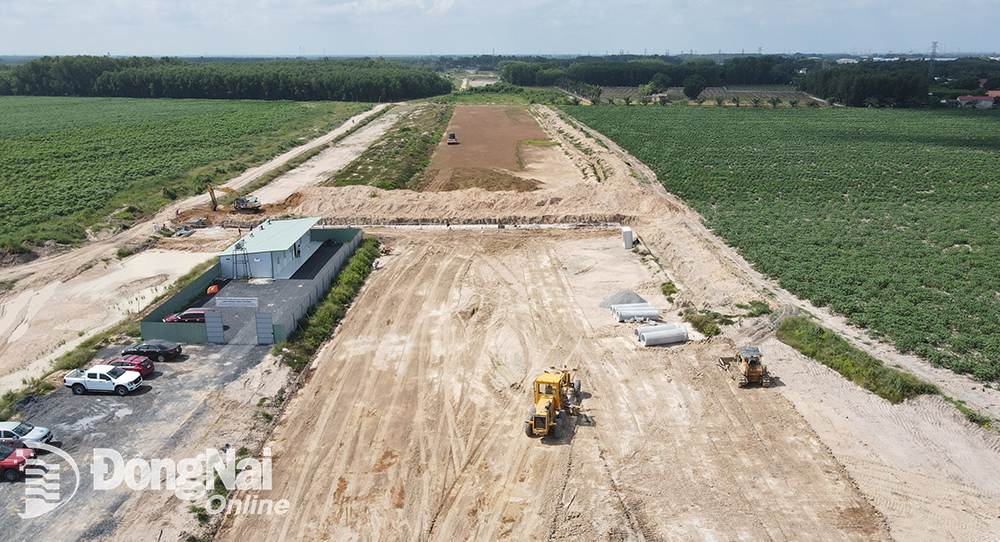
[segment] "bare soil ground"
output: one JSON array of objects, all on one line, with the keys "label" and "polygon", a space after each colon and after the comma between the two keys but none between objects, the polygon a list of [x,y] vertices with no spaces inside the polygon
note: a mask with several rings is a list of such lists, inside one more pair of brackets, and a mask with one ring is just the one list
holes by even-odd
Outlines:
[{"label": "bare soil ground", "polygon": [[440,144],[428,165],[426,178],[432,180],[421,190],[428,191],[442,191],[478,186],[490,190],[518,190],[533,189],[535,185],[519,183],[517,177],[523,174],[524,164],[519,153],[522,140],[549,140],[548,136],[523,107],[465,106],[456,108],[445,133],[456,133],[459,143],[455,145]]},{"label": "bare soil ground", "polygon": [[[600,145],[547,107],[530,110],[557,146],[540,148],[548,164],[528,173],[507,162],[490,168],[540,182],[534,191],[467,189],[448,192],[383,191],[367,187],[303,188],[281,201],[281,212],[351,224],[438,223],[440,227],[370,229],[395,247],[363,289],[334,336],[318,356],[311,377],[290,402],[272,437],[274,489],[260,498],[290,499],[288,515],[228,515],[218,538],[262,540],[532,539],[859,540],[996,540],[1000,534],[1000,435],[966,422],[954,408],[935,396],[892,406],[774,339],[776,318],[743,319],[719,337],[666,348],[640,349],[631,338],[631,325],[613,323],[599,301],[625,287],[652,301],[671,322],[682,305],[739,313],[734,304],[768,300],[778,317],[804,309],[883,360],[932,378],[949,395],[990,414],[1000,405],[1000,392],[897,353],[823,311],[784,292],[706,230],[698,216],[660,186],[650,170],[605,139]],[[531,403],[524,385],[543,368],[566,363],[579,367],[584,384],[583,412],[569,437],[559,440],[525,438],[520,425]],[[762,347],[777,387],[740,389],[713,364],[716,357],[746,343]],[[87,247],[90,255],[44,258],[0,275],[21,278],[16,288],[41,288],[119,246],[121,237]],[[629,223],[642,239],[640,254],[624,250],[614,229],[446,228],[443,224],[608,222]],[[143,501],[130,502],[122,511],[152,527],[183,511],[167,509],[142,516]],[[224,415],[187,440],[196,446],[228,426]],[[657,290],[666,279],[680,288],[673,306]],[[496,151],[498,159],[516,154],[513,134]],[[491,125],[516,117],[490,111]],[[137,526],[130,534],[146,537],[156,531]],[[538,160],[529,156],[521,165],[527,170]]]},{"label": "bare soil ground", "polygon": [[[613,324],[609,312],[597,307],[604,297],[629,287],[666,310],[671,305],[657,292],[659,274],[622,246],[618,229],[384,232],[397,250],[374,275],[316,364],[311,380],[294,399],[273,438],[274,488],[259,497],[292,500],[287,516],[238,516],[220,539],[315,540],[456,540],[832,539],[845,540],[889,539],[880,519],[799,414],[776,390],[740,390],[711,360],[732,348],[730,340],[642,350],[631,337],[633,324]],[[582,412],[571,437],[530,439],[523,432],[531,379],[550,365],[579,367],[586,392]]]}]

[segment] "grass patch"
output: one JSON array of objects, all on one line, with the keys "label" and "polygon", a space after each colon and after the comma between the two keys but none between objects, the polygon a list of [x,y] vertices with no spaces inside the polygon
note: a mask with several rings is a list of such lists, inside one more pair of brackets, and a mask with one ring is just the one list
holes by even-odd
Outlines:
[{"label": "grass patch", "polygon": [[979,413],[965,406],[964,401],[959,400],[955,400],[947,396],[942,396],[946,401],[952,404],[965,416],[967,420],[980,426],[987,429],[993,426],[995,421],[993,419]]},{"label": "grass patch", "polygon": [[747,304],[736,304],[736,307],[748,311],[744,316],[749,317],[755,317],[771,313],[771,308],[766,302],[759,300],[754,300]]},{"label": "grass patch", "polygon": [[528,140],[521,140],[520,144],[548,147],[549,146],[558,146],[559,142],[550,140],[546,141],[538,140],[526,139]]},{"label": "grass patch", "polygon": [[681,314],[686,321],[692,324],[695,329],[707,337],[711,337],[721,333],[721,325],[730,325],[734,323],[731,316],[726,315],[712,311],[704,310],[699,311],[689,308],[684,310]]},{"label": "grass patch", "polygon": [[325,183],[332,186],[367,185],[387,189],[415,188],[422,180],[421,174],[429,163],[431,155],[441,139],[454,109],[453,105],[429,104],[416,107],[398,121],[379,139],[350,164]]},{"label": "grass patch", "polygon": [[815,324],[805,317],[794,317],[783,320],[777,332],[777,338],[807,356],[827,365],[841,374],[847,379],[895,404],[923,394],[939,394],[940,390],[934,385],[923,381],[908,373],[896,369],[885,367],[882,362],[850,345],[847,341],[830,331]]},{"label": "grass patch", "polygon": [[289,336],[287,341],[274,345],[271,353],[281,356],[293,371],[300,371],[305,368],[316,351],[330,336],[335,326],[345,314],[348,306],[372,270],[372,263],[378,256],[379,239],[374,238],[365,238],[348,261],[341,269],[322,299],[307,311],[306,315],[299,321],[299,328]]}]

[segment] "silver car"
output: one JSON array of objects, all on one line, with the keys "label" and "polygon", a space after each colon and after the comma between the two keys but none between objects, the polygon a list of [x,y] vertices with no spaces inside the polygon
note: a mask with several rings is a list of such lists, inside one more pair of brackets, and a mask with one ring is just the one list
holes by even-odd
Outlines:
[{"label": "silver car", "polygon": [[14,422],[0,422],[0,444],[13,445],[15,441],[47,443],[52,440],[53,434],[51,430],[47,428],[34,426],[30,423],[13,421]]}]

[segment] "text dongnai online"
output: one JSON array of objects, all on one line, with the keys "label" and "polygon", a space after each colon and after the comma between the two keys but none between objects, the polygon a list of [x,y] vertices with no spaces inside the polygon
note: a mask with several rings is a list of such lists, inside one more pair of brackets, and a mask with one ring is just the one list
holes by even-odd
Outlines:
[{"label": "text dongnai online", "polygon": [[[262,459],[246,458],[237,460],[235,452],[232,448],[226,450],[224,458],[217,449],[207,449],[204,455],[177,461],[167,458],[154,458],[149,460],[133,458],[126,461],[117,450],[98,448],[94,450],[92,469],[94,491],[117,489],[123,485],[133,490],[172,490],[177,498],[194,502],[207,494],[208,486],[217,475],[227,490],[260,491],[271,489],[271,453],[269,448],[264,448]],[[259,499],[257,495],[247,495],[243,498],[227,502],[224,496],[216,494],[207,499],[205,511],[213,515],[224,511],[231,514],[272,514],[282,515],[288,512],[290,504],[288,500]]]}]

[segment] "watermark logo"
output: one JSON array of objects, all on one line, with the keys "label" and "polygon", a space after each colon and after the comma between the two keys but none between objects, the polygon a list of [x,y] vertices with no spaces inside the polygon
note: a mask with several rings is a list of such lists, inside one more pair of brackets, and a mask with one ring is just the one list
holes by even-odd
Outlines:
[{"label": "watermark logo", "polygon": [[[217,449],[206,449],[205,454],[175,462],[170,459],[151,459],[133,458],[126,461],[116,450],[99,448],[94,450],[94,459],[92,470],[95,491],[116,489],[123,484],[133,490],[162,490],[173,491],[176,497],[183,500],[195,501],[204,497],[216,486],[215,481],[217,477],[228,491],[263,491],[271,489],[271,454],[269,448],[265,448],[261,459],[250,457],[238,459],[233,448],[226,449],[224,457]],[[267,499],[261,500],[255,495],[230,502],[228,507],[224,495],[214,494],[208,497],[205,508],[206,512],[212,515],[227,511],[238,514],[276,513],[280,515],[288,511],[288,500],[282,500],[275,503]]]},{"label": "watermark logo", "polygon": [[[178,460],[153,458],[149,460],[137,457],[126,460],[116,449],[94,448],[91,467],[93,491],[109,491],[125,486],[134,491],[153,490],[171,491],[179,499],[193,502],[206,497],[205,511],[211,515],[222,513],[239,514],[285,514],[290,504],[285,498],[275,502],[247,494],[243,498],[228,502],[223,494],[209,494],[216,486],[217,478],[228,492],[238,490],[246,492],[271,490],[271,449],[265,448],[261,459],[251,457],[237,458],[234,449],[226,449],[223,456],[218,450],[210,448],[196,457]],[[51,445],[26,441],[24,445],[37,451],[51,452],[45,459],[37,456],[25,461],[25,512],[18,515],[24,519],[35,518],[51,512],[67,503],[77,494],[81,481],[80,470],[76,462],[64,451]],[[72,492],[67,491],[69,478],[68,473],[74,475]]]},{"label": "watermark logo", "polygon": [[[75,460],[64,451],[54,446],[36,442],[24,442],[25,446],[36,451],[36,456],[26,461],[25,474],[25,512],[18,515],[23,519],[29,519],[38,517],[53,511],[71,500],[75,496],[80,485],[80,472]],[[65,473],[73,472],[74,480],[73,489],[67,497],[63,498],[62,481],[61,476]],[[46,461],[37,455],[39,451],[49,452]]]}]

